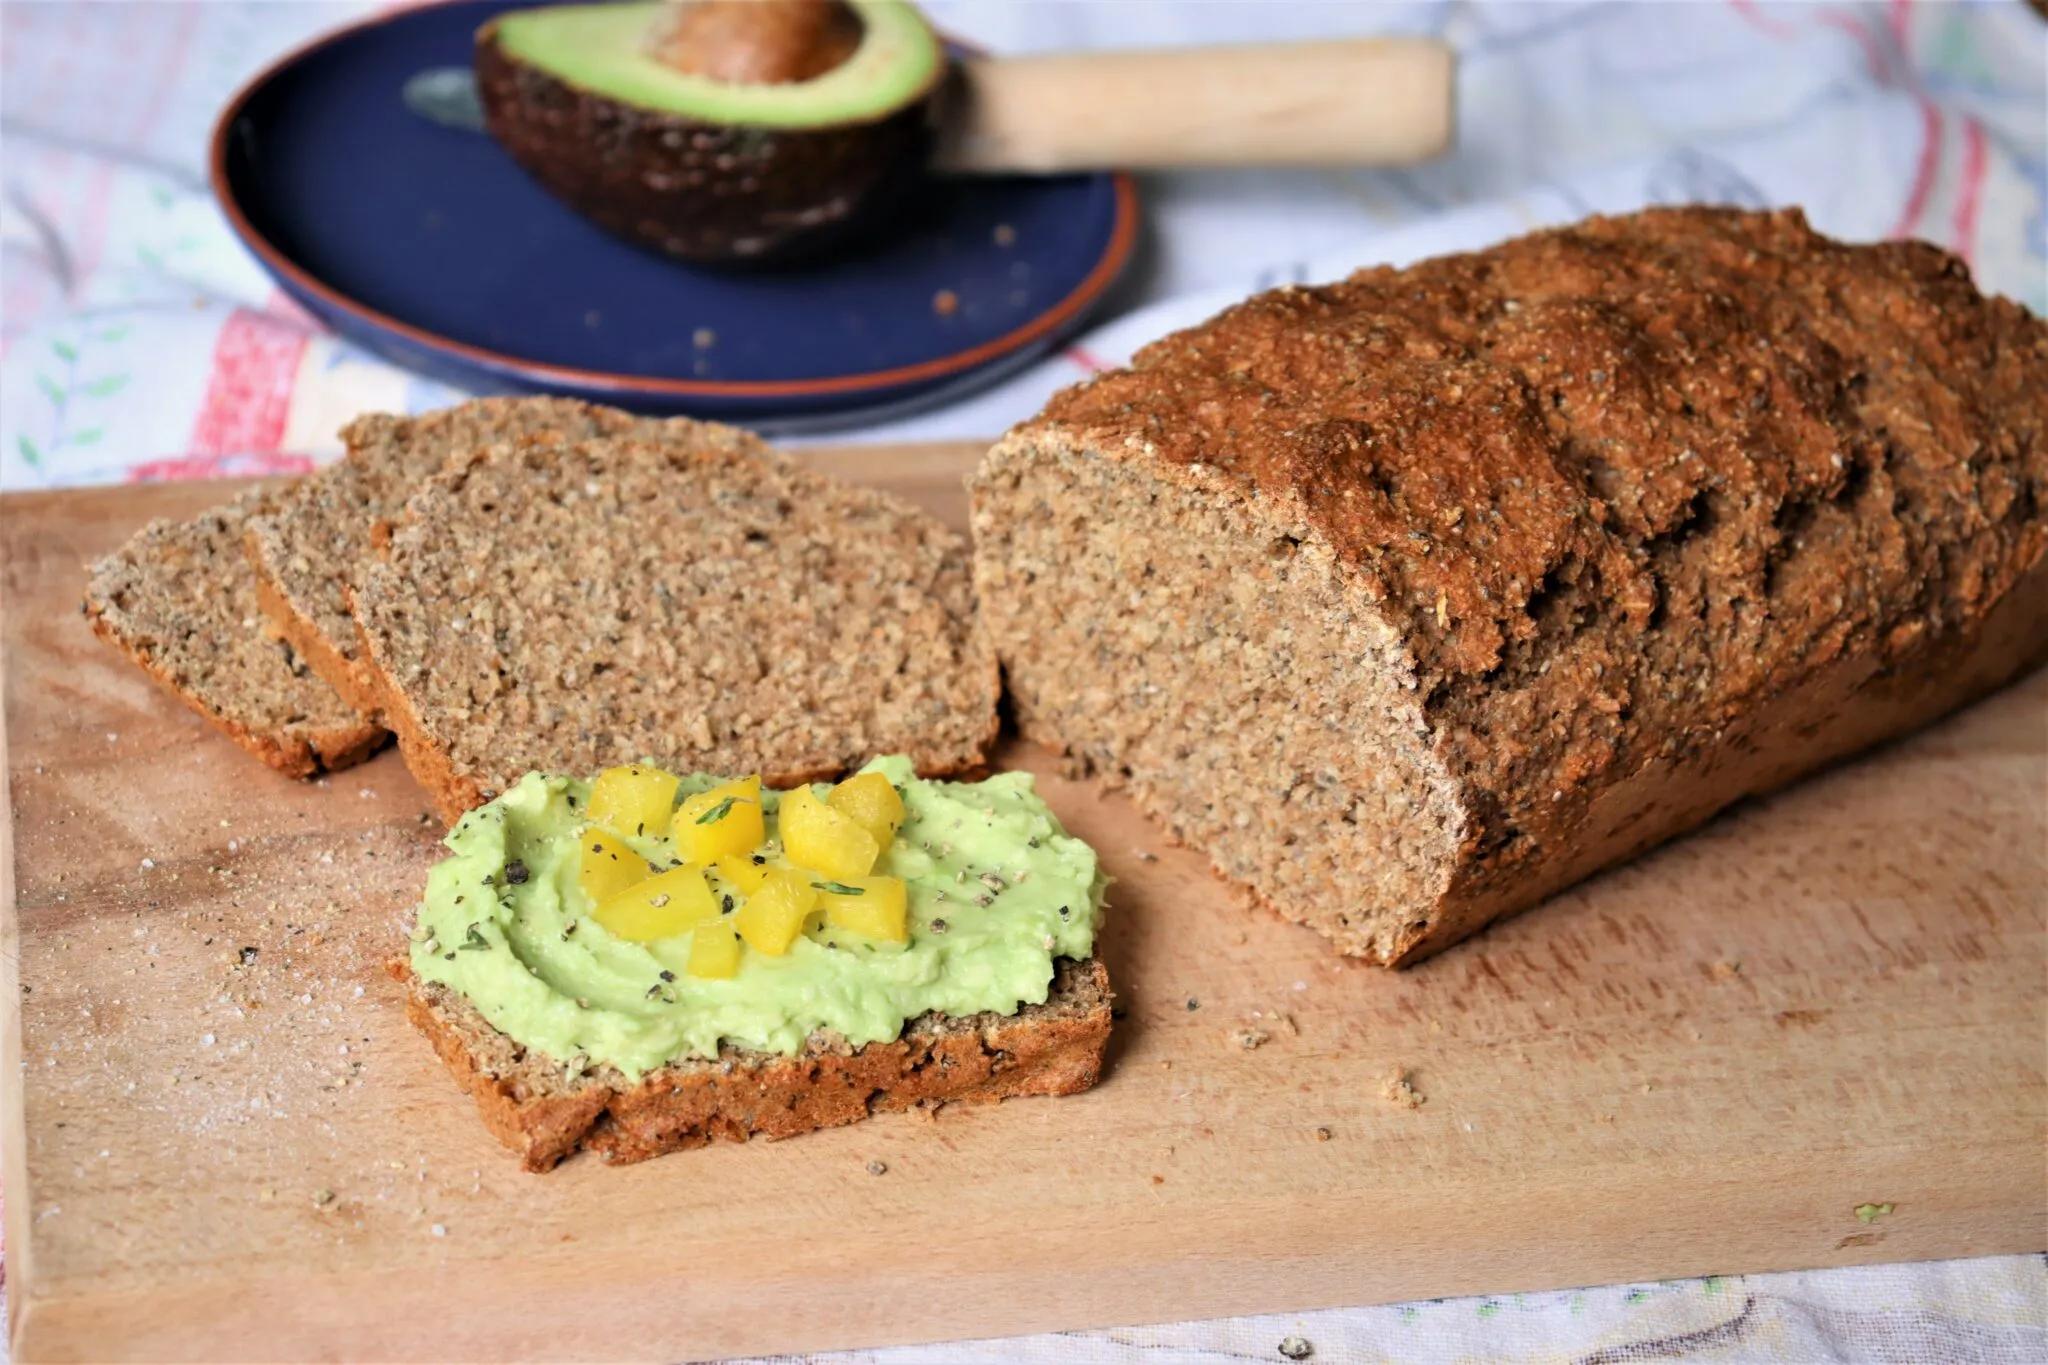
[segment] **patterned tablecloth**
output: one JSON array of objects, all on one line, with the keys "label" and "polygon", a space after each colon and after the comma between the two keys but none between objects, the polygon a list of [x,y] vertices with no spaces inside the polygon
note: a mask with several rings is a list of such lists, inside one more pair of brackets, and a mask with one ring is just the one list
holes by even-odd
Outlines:
[{"label": "patterned tablecloth", "polygon": [[[1984,285],[2048,312],[2048,26],[2020,4],[1691,4],[1319,3],[982,3],[930,6],[947,27],[1001,51],[1402,31],[1441,33],[1461,48],[1461,148],[1452,160],[1400,173],[1219,172],[1154,178],[1145,188],[1154,244],[1092,331],[1053,359],[948,408],[850,434],[852,439],[982,437],[1032,412],[1050,392],[1257,287],[1478,245],[1535,225],[1656,202],[1802,203],[1821,230],[1854,238],[1921,235],[1961,254]],[[354,3],[8,3],[0,7],[5,196],[0,208],[0,485],[8,488],[302,470],[336,454],[335,428],[363,408],[420,410],[461,396],[336,343],[279,296],[232,239],[205,188],[201,156],[211,116],[239,82],[288,45],[373,7]],[[1323,1360],[1575,1359],[2048,1360],[2048,1265],[2036,1256],[1630,1285],[821,1357],[892,1362],[1274,1360],[1292,1336]],[[2014,1195],[2048,1202],[2048,1187]]]}]

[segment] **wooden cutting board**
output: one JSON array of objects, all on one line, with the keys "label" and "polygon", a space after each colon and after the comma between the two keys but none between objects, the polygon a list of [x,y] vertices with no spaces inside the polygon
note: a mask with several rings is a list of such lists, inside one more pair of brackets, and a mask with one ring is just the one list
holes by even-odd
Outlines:
[{"label": "wooden cutting board", "polygon": [[[381,967],[436,847],[423,799],[393,753],[310,786],[262,770],[90,636],[77,611],[82,565],[152,515],[188,513],[231,490],[186,484],[4,498],[8,937],[5,1112],[7,1259],[17,1359],[678,1357],[923,1340],[1681,1275],[2023,1251],[2046,1247],[2048,674],[2038,675],[1922,736],[1759,804],[1403,975],[1338,959],[1312,933],[1248,911],[1118,797],[1061,778],[1046,753],[1012,742],[1000,762],[1032,770],[1068,827],[1097,845],[1116,880],[1103,952],[1126,1006],[1103,1083],[1085,1096],[886,1118],[785,1143],[726,1146],[614,1170],[587,1158],[532,1177],[496,1146],[403,1016]],[[907,492],[957,524],[971,447],[824,453],[821,464]],[[1409,1109],[1384,1088],[1399,1069],[1427,1101]]]}]

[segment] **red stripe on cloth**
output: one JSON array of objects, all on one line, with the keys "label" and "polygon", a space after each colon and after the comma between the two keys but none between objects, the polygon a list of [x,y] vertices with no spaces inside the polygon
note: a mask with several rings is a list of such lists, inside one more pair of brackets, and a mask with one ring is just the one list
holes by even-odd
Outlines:
[{"label": "red stripe on cloth", "polygon": [[1827,10],[1817,14],[1817,21],[1848,34],[1861,49],[1872,77],[1882,83],[1890,83],[1890,65],[1883,46],[1874,32],[1852,14],[1837,10]]},{"label": "red stripe on cloth", "polygon": [[1988,146],[1984,127],[1974,118],[1967,118],[1965,124],[1964,156],[1951,240],[1953,247],[1966,263],[1973,264],[1981,197],[1988,170]]},{"label": "red stripe on cloth", "polygon": [[269,453],[278,449],[284,431],[297,370],[309,339],[303,331],[244,308],[232,312],[217,339],[209,384],[188,445],[194,454]]},{"label": "red stripe on cloth", "polygon": [[1114,367],[1079,345],[1073,345],[1066,348],[1063,353],[1065,357],[1081,368],[1095,374],[1105,373]]},{"label": "red stripe on cloth", "polygon": [[1923,127],[1922,144],[1913,180],[1899,218],[1887,235],[1893,239],[1909,236],[1924,212],[1939,170],[1944,125],[1941,110],[1925,96],[1919,98]]},{"label": "red stripe on cloth", "polygon": [[1890,0],[1888,22],[1899,59],[1907,79],[1913,84],[1923,123],[1922,145],[1913,181],[1899,219],[1888,235],[1897,238],[1910,235],[1924,213],[1940,168],[1944,122],[1940,109],[1926,94],[1914,77],[1910,24],[1911,0]]},{"label": "red stripe on cloth", "polygon": [[1799,29],[1794,25],[1758,10],[1753,0],[1730,0],[1731,5],[1742,18],[1777,39],[1788,39],[1797,35]]},{"label": "red stripe on cloth", "polygon": [[317,466],[312,457],[303,454],[262,453],[251,455],[203,454],[169,457],[144,462],[130,467],[123,476],[130,482],[141,483],[268,475],[296,475],[310,472]]}]

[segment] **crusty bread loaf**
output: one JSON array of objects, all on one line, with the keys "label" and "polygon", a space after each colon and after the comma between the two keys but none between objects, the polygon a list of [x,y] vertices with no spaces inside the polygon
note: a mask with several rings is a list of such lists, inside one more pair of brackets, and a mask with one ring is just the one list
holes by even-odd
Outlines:
[{"label": "crusty bread loaf", "polygon": [[91,565],[83,609],[97,634],[121,648],[150,675],[260,759],[279,770],[301,777],[355,763],[375,749],[383,734],[309,671],[290,644],[266,631],[242,541],[247,520],[262,509],[264,493],[254,492],[185,522],[153,521],[114,553]]},{"label": "crusty bread loaf", "polygon": [[534,1172],[548,1169],[579,1148],[593,1148],[609,1162],[628,1163],[725,1139],[778,1138],[857,1121],[874,1112],[1030,1095],[1066,1095],[1086,1089],[1097,1080],[1111,1024],[1111,989],[1100,961],[1057,961],[1048,999],[1011,1015],[981,1014],[959,1018],[930,1013],[908,1022],[899,1040],[851,1048],[841,1039],[816,1034],[796,1057],[724,1047],[718,1060],[685,1060],[651,1072],[635,1084],[609,1066],[571,1069],[558,1061],[526,1051],[490,1025],[465,998],[439,983],[421,983],[398,961],[393,974],[411,983],[407,1013],[461,1085],[473,1095],[486,1126]]},{"label": "crusty bread loaf", "polygon": [[506,440],[565,440],[624,432],[639,426],[658,431],[660,424],[609,408],[558,398],[488,398],[412,418],[373,413],[358,418],[342,430],[345,458],[280,490],[267,510],[249,520],[247,549],[256,570],[260,603],[275,627],[323,679],[366,716],[373,717],[378,698],[377,684],[364,659],[345,595],[368,556],[374,528],[397,517],[411,493],[456,454]]},{"label": "crusty bread loaf", "polygon": [[1143,351],[1132,367],[1067,391],[991,451],[973,483],[977,589],[1025,734],[1080,755],[1271,908],[1323,931],[1345,952],[1397,964],[1415,959],[1761,792],[1993,689],[2048,655],[2048,327],[2017,305],[1978,294],[1961,262],[1922,243],[1846,246],[1813,234],[1800,215],[1690,209],[1593,220],[1477,253],[1262,295]]},{"label": "crusty bread loaf", "polygon": [[973,611],[967,549],[962,539],[908,504],[801,469],[743,431],[678,420],[656,441],[620,437],[560,445],[508,443],[474,453],[422,485],[354,593],[354,612],[384,691],[379,711],[397,733],[409,766],[449,819],[489,799],[530,769],[591,773],[613,763],[650,757],[680,770],[759,772],[776,787],[836,775],[879,753],[905,753],[927,777],[977,772],[997,727],[998,667]]}]

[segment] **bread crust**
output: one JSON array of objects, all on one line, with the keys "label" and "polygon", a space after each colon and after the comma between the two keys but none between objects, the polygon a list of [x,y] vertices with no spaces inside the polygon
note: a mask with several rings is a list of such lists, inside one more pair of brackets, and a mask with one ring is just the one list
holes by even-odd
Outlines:
[{"label": "bread crust", "polygon": [[[533,1172],[544,1172],[581,1148],[594,1151],[610,1164],[626,1164],[723,1140],[776,1139],[859,1121],[872,1113],[962,1101],[989,1102],[1025,1095],[1069,1095],[1093,1086],[1100,1074],[1112,1020],[1112,995],[1105,967],[1092,959],[1058,963],[1050,999],[1010,1016],[980,1015],[960,1020],[929,1014],[908,1022],[900,1039],[855,1048],[815,1036],[806,1052],[792,1056],[724,1048],[716,1061],[689,1061],[661,1068],[632,1083],[608,1067],[572,1076],[560,1063],[510,1048],[465,998],[441,985],[420,982],[401,959],[390,963],[391,975],[408,985],[407,1014],[463,1089],[471,1095],[487,1128]],[[510,1049],[495,1062],[480,1054],[487,1048]]]}]

